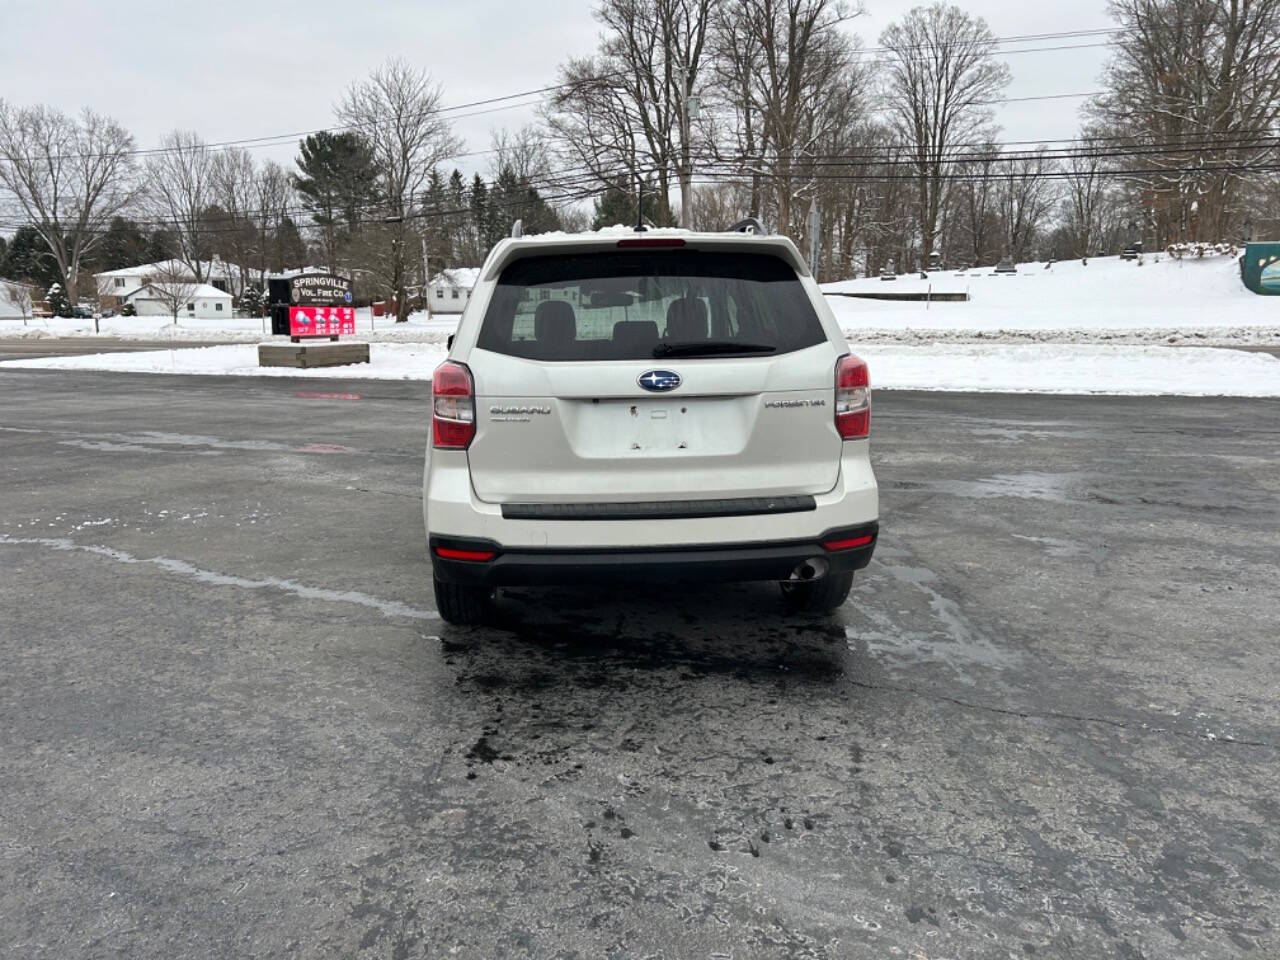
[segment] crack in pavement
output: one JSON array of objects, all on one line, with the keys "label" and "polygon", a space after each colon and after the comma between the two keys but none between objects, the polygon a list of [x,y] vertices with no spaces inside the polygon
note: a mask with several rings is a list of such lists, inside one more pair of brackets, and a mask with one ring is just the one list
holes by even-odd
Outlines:
[{"label": "crack in pavement", "polygon": [[1228,736],[1201,735],[1164,727],[1151,726],[1143,722],[1133,723],[1114,718],[1072,714],[1058,711],[1034,711],[987,705],[913,687],[888,684],[878,684],[849,678],[848,683],[859,688],[874,691],[902,693],[929,700],[945,702],[967,709],[1024,719],[1057,720],[1073,721],[1078,723],[1103,725],[1122,730],[1133,730],[1158,734],[1163,733],[1189,740],[1205,743],[1218,743],[1235,746],[1263,747],[1273,750],[1280,749],[1280,745],[1268,741],[1246,740]]},{"label": "crack in pavement", "polygon": [[198,582],[218,586],[230,586],[246,589],[273,589],[304,599],[355,604],[377,610],[385,617],[397,617],[424,620],[440,619],[437,612],[416,609],[398,601],[380,599],[357,591],[339,591],[316,587],[281,578],[250,579],[203,569],[183,561],[165,557],[140,558],[126,552],[105,546],[80,544],[65,538],[21,538],[0,534],[0,545],[23,546],[40,546],[59,551],[80,552],[107,558],[125,564],[150,565],[188,577]]}]

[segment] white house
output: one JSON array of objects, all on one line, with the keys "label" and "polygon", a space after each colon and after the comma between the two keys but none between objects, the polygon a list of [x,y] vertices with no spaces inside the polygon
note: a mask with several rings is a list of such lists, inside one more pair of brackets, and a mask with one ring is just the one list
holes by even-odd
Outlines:
[{"label": "white house", "polygon": [[[117,269],[95,274],[100,305],[104,309],[118,309],[123,306],[127,294],[134,292],[145,285],[162,277],[194,281],[194,273],[188,266],[177,260],[171,260]],[[224,292],[240,289],[240,268],[219,259],[200,263],[206,284]]]},{"label": "white house", "polygon": [[39,294],[35,289],[26,284],[0,279],[0,319],[26,319],[33,315],[35,302],[39,299]]},{"label": "white house", "polygon": [[433,278],[429,287],[427,300],[430,311],[437,314],[461,314],[477,282],[481,271],[477,268],[454,268],[442,271]]},{"label": "white house", "polygon": [[[209,284],[192,284],[186,288],[187,302],[179,306],[178,318],[217,320],[222,319],[230,320],[233,316],[232,295]],[[173,316],[171,301],[167,295],[162,295],[162,285],[148,283],[142,286],[118,294],[122,306],[127,302],[135,307],[138,316]]]}]

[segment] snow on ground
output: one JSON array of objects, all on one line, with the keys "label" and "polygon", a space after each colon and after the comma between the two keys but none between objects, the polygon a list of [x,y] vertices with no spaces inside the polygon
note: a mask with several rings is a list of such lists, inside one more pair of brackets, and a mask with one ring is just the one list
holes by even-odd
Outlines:
[{"label": "snow on ground", "polygon": [[1280,397],[1280,360],[1268,354],[1226,349],[1145,346],[984,344],[917,346],[853,345],[854,352],[868,362],[873,388],[907,390],[1071,394],[1151,395]]},{"label": "snow on ground", "polygon": [[[928,281],[903,276],[891,283],[869,278],[824,285],[828,301],[847,335],[860,342],[919,342],[989,340],[1012,342],[1129,342],[1280,343],[1280,298],[1256,296],[1242,285],[1237,260],[1225,257],[1175,261],[1162,254],[1159,262],[1149,255],[1142,266],[1113,257],[1081,261],[1021,264],[1015,276],[995,276],[990,268],[932,274]],[[841,292],[922,292],[932,283],[934,291],[969,292],[969,302],[891,302],[830,295]]]},{"label": "snow on ground", "polygon": [[[854,351],[870,363],[873,386],[880,389],[1021,392],[1080,394],[1157,394],[1205,396],[1280,396],[1280,359],[1264,354],[1222,349],[1078,345],[943,345],[916,347],[854,344]],[[289,377],[426,380],[447,354],[443,344],[376,344],[371,344],[371,363],[306,370],[258,366],[255,345],[238,345],[31,359],[0,363],[0,367],[115,371],[122,372]]]},{"label": "snow on ground", "polygon": [[[93,319],[58,318],[32,319],[24,326],[20,319],[0,318],[0,338],[37,339],[48,337],[103,336],[133,339],[188,341],[219,340],[258,343],[270,329],[270,321],[259,318],[235,318],[211,320],[183,318],[175,326],[169,317],[117,317],[99,319],[96,334]],[[433,341],[437,335],[442,339],[456,330],[458,315],[439,314],[430,316],[420,310],[412,314],[405,324],[396,324],[393,317],[373,317],[369,307],[356,310],[356,329],[361,338],[376,341],[403,342]]]},{"label": "snow on ground", "polygon": [[258,366],[257,344],[234,344],[217,346],[39,358],[3,362],[0,367],[87,370],[136,373],[256,376],[281,377],[427,380],[447,353],[444,344],[413,344],[373,343],[370,347],[370,363],[308,369]]}]

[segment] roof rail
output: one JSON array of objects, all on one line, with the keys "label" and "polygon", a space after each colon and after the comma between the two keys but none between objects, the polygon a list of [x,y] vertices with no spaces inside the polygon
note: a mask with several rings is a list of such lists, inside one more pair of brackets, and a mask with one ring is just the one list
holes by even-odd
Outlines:
[{"label": "roof rail", "polygon": [[729,228],[728,232],[739,233],[753,233],[759,235],[767,234],[767,232],[760,220],[756,217],[750,216],[739,221]]}]

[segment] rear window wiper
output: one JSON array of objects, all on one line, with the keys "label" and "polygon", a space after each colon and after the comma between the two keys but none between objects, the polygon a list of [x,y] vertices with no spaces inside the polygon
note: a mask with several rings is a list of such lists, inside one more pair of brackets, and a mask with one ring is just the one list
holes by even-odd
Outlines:
[{"label": "rear window wiper", "polygon": [[776,347],[770,345],[729,341],[697,341],[681,343],[660,343],[652,349],[654,358],[678,356],[697,356],[723,354],[748,354],[776,352]]}]

